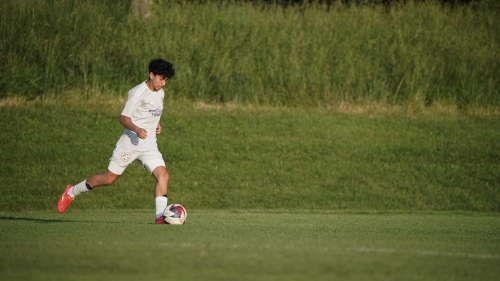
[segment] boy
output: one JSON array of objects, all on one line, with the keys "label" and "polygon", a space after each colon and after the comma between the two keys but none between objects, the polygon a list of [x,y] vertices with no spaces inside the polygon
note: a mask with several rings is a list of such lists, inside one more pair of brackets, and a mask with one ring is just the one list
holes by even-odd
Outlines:
[{"label": "boy", "polygon": [[63,213],[75,197],[96,187],[112,185],[131,162],[137,160],[156,178],[156,183],[154,192],[156,209],[155,224],[164,224],[163,217],[163,212],[167,205],[167,191],[169,176],[165,163],[157,145],[156,134],[161,133],[160,119],[163,108],[164,92],[163,88],[168,80],[174,76],[175,71],[171,63],[160,58],[151,61],[149,65],[149,79],[136,86],[129,91],[127,101],[119,119],[125,130],[120,137],[112,154],[108,168],[104,173],[92,175],[75,186],[67,185],[57,204],[58,213]]}]

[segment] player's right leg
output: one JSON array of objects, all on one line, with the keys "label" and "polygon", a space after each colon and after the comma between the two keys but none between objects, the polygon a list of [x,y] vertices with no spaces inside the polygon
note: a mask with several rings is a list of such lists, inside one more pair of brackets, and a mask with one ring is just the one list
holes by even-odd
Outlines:
[{"label": "player's right leg", "polygon": [[59,213],[63,213],[67,208],[75,197],[96,187],[101,186],[105,186],[113,184],[120,175],[114,173],[108,170],[107,170],[102,174],[97,174],[93,175],[76,185],[75,186],[71,185],[66,186],[64,192],[58,201],[57,205],[57,209]]},{"label": "player's right leg", "polygon": [[105,186],[113,184],[123,172],[126,168],[138,155],[138,153],[130,152],[123,152],[123,149],[117,146],[113,152],[108,168],[103,174],[96,174],[91,176],[78,184],[74,186],[70,185],[67,186],[63,194],[58,201],[57,206],[58,213],[63,213],[67,208],[75,197],[96,187],[101,186]]},{"label": "player's right leg", "polygon": [[59,199],[57,203],[57,209],[59,213],[63,213],[69,205],[73,199],[68,193],[69,189],[74,187],[72,186],[74,185],[67,185],[62,195]]}]

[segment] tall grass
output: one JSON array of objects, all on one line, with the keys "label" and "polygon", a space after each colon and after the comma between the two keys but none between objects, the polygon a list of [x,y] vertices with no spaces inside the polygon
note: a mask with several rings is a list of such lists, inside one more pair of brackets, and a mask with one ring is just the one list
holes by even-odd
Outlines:
[{"label": "tall grass", "polygon": [[500,105],[500,5],[494,1],[485,1],[481,4],[450,8],[434,2],[418,3],[411,2],[388,9],[382,6],[346,6],[339,3],[331,6],[317,4],[284,7],[279,5],[230,2],[200,4],[172,1],[165,1],[154,8],[152,17],[147,20],[136,19],[132,14],[127,1],[70,1],[66,0],[24,1],[4,0],[0,5],[2,16],[0,20],[0,57],[1,61],[0,96],[55,94],[65,91],[74,91],[78,93],[109,92],[122,94],[129,88],[145,78],[149,59],[160,56],[173,61],[178,72],[167,93],[172,97],[215,102],[233,101],[275,105],[316,105],[343,102],[417,103],[429,106],[436,102],[449,103],[463,107]]}]

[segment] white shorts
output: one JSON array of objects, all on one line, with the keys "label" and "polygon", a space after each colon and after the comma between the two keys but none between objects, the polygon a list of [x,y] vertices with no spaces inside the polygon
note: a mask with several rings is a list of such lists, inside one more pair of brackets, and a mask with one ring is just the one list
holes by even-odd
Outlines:
[{"label": "white shorts", "polygon": [[166,166],[161,153],[157,150],[143,151],[128,151],[117,145],[114,150],[109,164],[108,169],[115,174],[121,175],[126,168],[130,164],[135,160],[138,160],[145,169],[152,173],[154,169],[160,166],[166,167]]}]

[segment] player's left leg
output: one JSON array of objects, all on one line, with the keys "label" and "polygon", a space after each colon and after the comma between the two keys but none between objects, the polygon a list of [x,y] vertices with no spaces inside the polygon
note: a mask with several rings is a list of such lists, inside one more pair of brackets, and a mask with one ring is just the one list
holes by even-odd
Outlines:
[{"label": "player's left leg", "polygon": [[143,153],[138,159],[149,172],[153,175],[156,180],[155,188],[154,190],[156,211],[155,216],[155,224],[164,224],[163,213],[167,205],[168,201],[167,195],[168,191],[169,174],[166,168],[165,163],[160,152],[156,150],[157,151],[148,151]]},{"label": "player's left leg", "polygon": [[154,189],[155,199],[156,210],[155,223],[157,224],[164,224],[163,217],[163,213],[167,205],[168,200],[167,196],[169,176],[168,172],[164,166],[158,166],[153,170],[152,175],[156,178],[155,191]]},{"label": "player's left leg", "polygon": [[153,170],[152,174],[155,178],[156,180],[155,189],[154,191],[155,197],[162,196],[166,196],[168,191],[169,174],[165,166],[158,166]]}]

